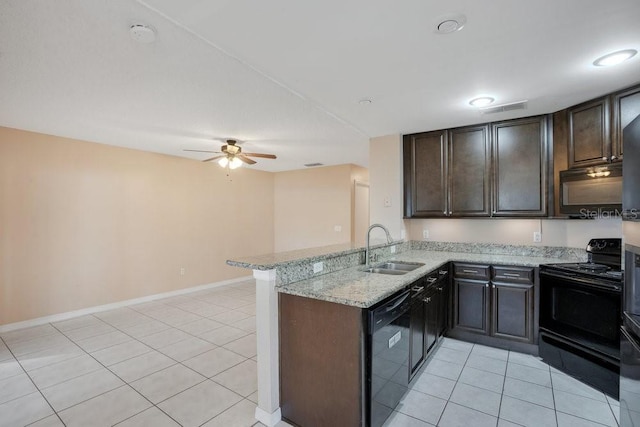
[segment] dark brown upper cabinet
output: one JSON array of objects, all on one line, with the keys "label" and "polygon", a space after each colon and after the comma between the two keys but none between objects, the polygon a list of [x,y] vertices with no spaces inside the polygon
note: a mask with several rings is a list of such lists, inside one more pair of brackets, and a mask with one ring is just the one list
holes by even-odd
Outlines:
[{"label": "dark brown upper cabinet", "polygon": [[547,216],[547,119],[545,115],[535,117],[404,136],[404,181],[405,217],[477,217],[500,216]]},{"label": "dark brown upper cabinet", "polygon": [[404,166],[404,191],[405,217],[442,217],[447,215],[447,130],[442,130],[404,136],[403,146]]},{"label": "dark brown upper cabinet", "polygon": [[491,156],[489,126],[484,125],[453,129],[448,131],[448,167],[449,171],[448,216],[487,216],[491,215],[490,200],[490,174]]},{"label": "dark brown upper cabinet", "polygon": [[610,131],[610,108],[609,97],[602,97],[567,109],[569,123],[568,158],[569,168],[579,168],[607,163],[611,161],[618,161],[619,152],[612,150]]},{"label": "dark brown upper cabinet", "polygon": [[511,120],[492,124],[493,170],[493,216],[547,216],[547,119],[545,115],[530,118]]},{"label": "dark brown upper cabinet", "polygon": [[481,125],[462,128],[409,135],[404,137],[405,217],[490,216],[490,142],[488,125]]},{"label": "dark brown upper cabinet", "polygon": [[623,130],[630,122],[640,115],[640,85],[612,94],[612,139],[611,143],[613,155],[617,156],[617,160],[622,160],[623,156],[623,137],[622,139]]}]

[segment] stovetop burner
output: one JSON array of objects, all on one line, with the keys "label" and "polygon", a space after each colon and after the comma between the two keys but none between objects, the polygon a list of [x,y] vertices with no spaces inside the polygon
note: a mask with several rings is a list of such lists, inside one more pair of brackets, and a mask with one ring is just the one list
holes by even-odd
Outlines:
[{"label": "stovetop burner", "polygon": [[621,269],[621,239],[591,239],[588,244],[586,251],[588,256],[588,262],[551,264],[541,265],[541,269],[552,270],[559,272],[570,277],[583,278],[608,282],[617,282],[616,286],[623,281],[623,273]]},{"label": "stovetop burner", "polygon": [[592,272],[599,273],[608,271],[610,268],[609,266],[602,264],[592,263],[588,262],[586,263],[580,263],[576,264],[577,268],[581,270],[586,270]]}]

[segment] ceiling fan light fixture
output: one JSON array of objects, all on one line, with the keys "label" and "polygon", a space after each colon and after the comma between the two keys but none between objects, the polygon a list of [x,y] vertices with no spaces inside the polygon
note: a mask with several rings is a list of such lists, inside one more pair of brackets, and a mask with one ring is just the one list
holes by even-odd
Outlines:
[{"label": "ceiling fan light fixture", "polygon": [[227,157],[223,157],[219,159],[218,162],[219,165],[224,168],[229,164],[229,161]]},{"label": "ceiling fan light fixture", "polygon": [[239,158],[235,157],[231,158],[228,163],[230,169],[235,169],[240,167],[241,165],[242,167],[242,162]]}]

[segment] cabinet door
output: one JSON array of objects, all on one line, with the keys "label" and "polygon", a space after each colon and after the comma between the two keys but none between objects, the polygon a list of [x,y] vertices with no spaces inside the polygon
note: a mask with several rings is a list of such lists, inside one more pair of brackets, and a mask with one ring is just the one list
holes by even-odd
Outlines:
[{"label": "cabinet door", "polygon": [[411,306],[410,334],[411,338],[410,351],[410,375],[412,376],[420,366],[424,358],[426,346],[425,345],[425,304],[420,300],[419,300]]},{"label": "cabinet door", "polygon": [[640,116],[640,86],[635,87],[619,92],[613,95],[613,107],[612,140],[611,157],[612,161],[621,161],[623,156],[623,131],[626,126],[637,117]]},{"label": "cabinet door", "polygon": [[438,321],[439,311],[437,290],[433,289],[428,291],[424,300],[425,314],[425,352],[427,355],[434,346],[437,340],[438,334]]},{"label": "cabinet door", "polygon": [[576,168],[607,163],[611,154],[611,145],[609,123],[609,101],[608,96],[575,106],[568,109],[569,131],[568,163],[570,168]]},{"label": "cabinet door", "polygon": [[482,125],[449,130],[449,216],[490,216],[490,148],[489,125]]},{"label": "cabinet door", "polygon": [[438,297],[439,314],[438,317],[438,337],[444,336],[448,327],[449,320],[450,294],[450,290],[449,277],[445,272],[440,278],[437,289],[439,294]]},{"label": "cabinet door", "polygon": [[492,124],[493,144],[493,216],[547,216],[547,118],[543,116],[514,120]]},{"label": "cabinet door", "polygon": [[453,327],[465,330],[487,334],[489,333],[488,305],[489,285],[488,281],[482,281],[463,279],[454,279],[454,312]]},{"label": "cabinet door", "polygon": [[530,343],[534,342],[533,341],[534,293],[532,284],[492,283],[492,320],[491,335],[502,338]]},{"label": "cabinet door", "polygon": [[447,187],[446,183],[447,171],[447,130],[404,136],[404,175],[405,197],[405,217],[441,217],[447,215]]}]

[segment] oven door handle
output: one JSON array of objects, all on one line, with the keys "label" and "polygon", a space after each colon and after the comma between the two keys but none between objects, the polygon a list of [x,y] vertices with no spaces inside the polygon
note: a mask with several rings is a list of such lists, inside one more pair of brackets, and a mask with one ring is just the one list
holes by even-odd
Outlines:
[{"label": "oven door handle", "polygon": [[590,280],[586,280],[580,277],[547,271],[540,271],[539,276],[541,277],[546,276],[550,278],[554,278],[579,282],[581,286],[589,287],[594,289],[618,292],[621,292],[622,288],[620,285],[608,284],[602,284],[596,283]]}]

